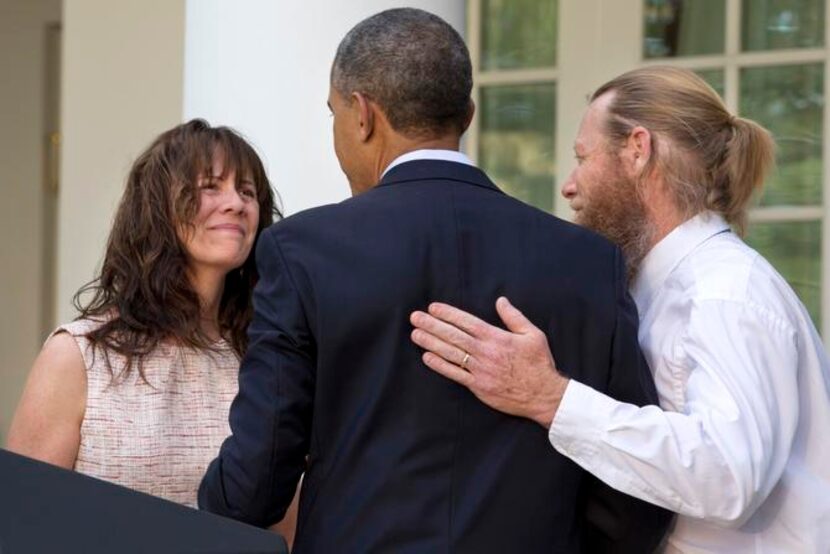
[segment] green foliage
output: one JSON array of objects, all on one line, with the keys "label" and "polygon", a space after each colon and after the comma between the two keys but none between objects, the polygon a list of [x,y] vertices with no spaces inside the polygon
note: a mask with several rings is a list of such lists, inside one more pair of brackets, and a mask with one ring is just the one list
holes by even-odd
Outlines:
[{"label": "green foliage", "polygon": [[741,26],[742,49],[746,51],[754,51],[799,48],[815,48],[824,46],[825,0],[743,0]]},{"label": "green foliage", "polygon": [[751,225],[746,240],[748,244],[757,250],[777,269],[793,288],[808,310],[817,328],[821,329],[821,221],[807,221],[806,222],[760,223]]},{"label": "green foliage", "polygon": [[816,205],[822,202],[822,169],[824,90],[824,67],[822,63],[815,64],[744,68],[740,72],[740,114],[760,123],[772,132],[778,146],[777,169],[765,186],[765,192],[761,200],[762,205]]},{"label": "green foliage", "polygon": [[558,0],[482,0],[482,70],[554,67],[557,62]]},{"label": "green foliage", "polygon": [[549,211],[553,209],[555,182],[555,119],[556,89],[553,83],[529,85],[485,87],[481,90],[479,156],[481,166],[508,193],[530,204]]}]

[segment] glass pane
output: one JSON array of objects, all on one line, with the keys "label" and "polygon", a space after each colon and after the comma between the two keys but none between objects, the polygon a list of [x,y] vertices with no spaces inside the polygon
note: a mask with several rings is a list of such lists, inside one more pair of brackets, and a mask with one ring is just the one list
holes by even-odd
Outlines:
[{"label": "glass pane", "polygon": [[725,32],[725,0],[644,0],[644,35],[643,54],[644,58],[654,58],[718,54],[724,52]]},{"label": "glass pane", "polygon": [[749,232],[746,239],[748,244],[760,252],[787,280],[807,308],[817,328],[821,329],[820,313],[821,309],[821,224],[818,220],[809,222],[759,223],[750,225]]},{"label": "glass pane", "polygon": [[701,77],[723,98],[725,93],[725,77],[723,69],[707,69],[703,70],[694,70]]},{"label": "glass pane", "polygon": [[556,91],[554,83],[530,85],[482,87],[481,92],[479,150],[479,164],[505,192],[544,210],[552,211],[555,185],[554,147]]},{"label": "glass pane", "polygon": [[526,68],[554,67],[556,63],[558,0],[482,0],[481,7],[482,31],[482,70]]},{"label": "glass pane", "polygon": [[742,0],[742,48],[747,51],[822,47],[824,43],[825,0]]},{"label": "glass pane", "polygon": [[740,115],[756,120],[771,131],[777,143],[777,169],[765,185],[761,203],[765,205],[816,205],[822,202],[822,128],[824,99],[823,80],[823,64],[819,64],[750,68],[742,69],[740,77]]}]

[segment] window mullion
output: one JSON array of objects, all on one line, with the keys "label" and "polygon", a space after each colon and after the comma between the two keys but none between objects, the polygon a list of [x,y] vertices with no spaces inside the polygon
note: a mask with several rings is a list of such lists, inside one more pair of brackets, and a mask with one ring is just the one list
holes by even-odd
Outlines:
[{"label": "window mullion", "polygon": [[[466,31],[468,48],[471,56],[473,79],[473,87],[472,96],[476,106],[480,106],[480,86],[481,48],[481,0],[468,0],[467,5],[467,26]],[[475,116],[472,121],[468,130],[464,137],[463,149],[473,162],[478,164],[479,153],[480,117]]]},{"label": "window mullion", "polygon": [[727,107],[732,113],[738,113],[739,109],[740,71],[737,59],[740,51],[740,30],[741,0],[727,0],[726,5],[727,12],[726,17],[726,28],[725,47],[726,63],[724,67],[724,100]]}]

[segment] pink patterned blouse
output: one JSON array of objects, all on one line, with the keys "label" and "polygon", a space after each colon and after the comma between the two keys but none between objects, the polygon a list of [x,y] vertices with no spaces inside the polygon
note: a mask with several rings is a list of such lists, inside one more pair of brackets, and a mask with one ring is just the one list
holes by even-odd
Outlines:
[{"label": "pink patterned blouse", "polygon": [[[217,352],[208,352],[172,345],[161,346],[144,360],[144,371],[148,382],[144,382],[135,370],[127,378],[113,382],[102,351],[93,349],[84,335],[101,323],[89,320],[79,320],[59,327],[54,333],[66,332],[73,336],[80,349],[87,371],[87,400],[75,470],[85,474],[193,507],[196,503],[198,486],[209,462],[215,457],[222,442],[230,433],[228,418],[230,404],[237,392],[239,359],[226,341],[217,342]],[[125,359],[119,355],[110,353],[110,360],[117,373],[124,367]]]}]

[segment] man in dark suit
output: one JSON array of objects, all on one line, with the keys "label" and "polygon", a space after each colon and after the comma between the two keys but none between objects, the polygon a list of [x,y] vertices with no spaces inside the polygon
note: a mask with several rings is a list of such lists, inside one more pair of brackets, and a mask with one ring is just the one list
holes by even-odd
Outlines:
[{"label": "man in dark suit", "polygon": [[642,552],[655,547],[668,523],[668,513],[605,488],[563,456],[551,455],[544,429],[532,422],[498,413],[479,402],[471,393],[426,369],[410,337],[409,313],[438,298],[496,322],[492,298],[504,294],[511,298],[551,337],[561,366],[598,389],[638,405],[657,401],[653,383],[637,345],[637,313],[626,291],[624,264],[619,250],[604,239],[506,196],[457,149],[472,116],[470,58],[460,36],[440,18],[416,9],[384,11],[358,24],[340,43],[332,68],[329,104],[334,116],[334,147],[355,197],[341,203],[309,210],[274,225],[261,236],[256,252],[260,280],[255,292],[249,349],[240,369],[240,390],[230,414],[232,432],[203,480],[199,496],[202,508],[262,526],[280,520],[305,470],[295,547],[297,552],[570,552],[599,549]]}]

